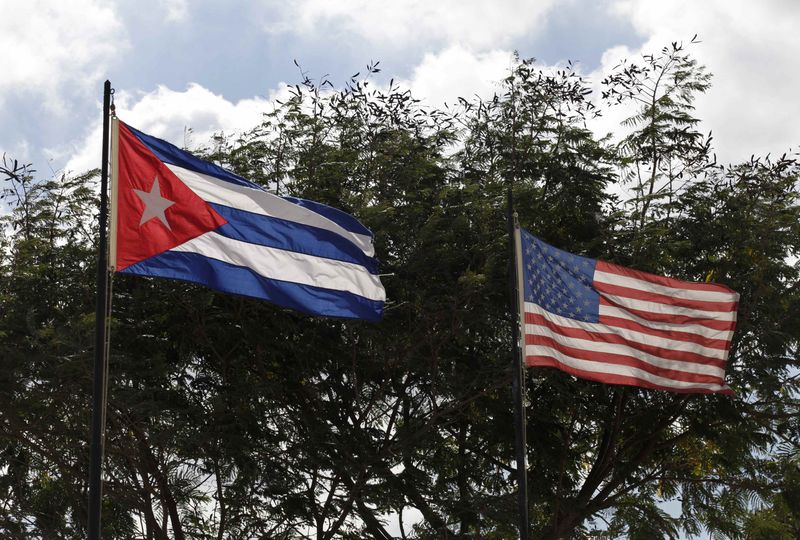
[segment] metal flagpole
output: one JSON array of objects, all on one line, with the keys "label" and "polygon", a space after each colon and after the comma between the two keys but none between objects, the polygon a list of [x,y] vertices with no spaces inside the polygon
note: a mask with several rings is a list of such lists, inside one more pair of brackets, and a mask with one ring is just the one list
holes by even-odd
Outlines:
[{"label": "metal flagpole", "polygon": [[523,322],[521,315],[523,289],[521,284],[522,274],[521,245],[518,220],[513,208],[513,194],[510,186],[507,194],[508,208],[508,218],[509,240],[513,257],[513,262],[512,266],[514,319],[512,331],[513,347],[513,361],[512,366],[513,376],[512,389],[514,401],[514,415],[518,494],[519,528],[520,540],[529,540],[529,526],[527,488],[526,429],[526,416],[524,403],[525,387],[523,355],[520,340],[520,327]]},{"label": "metal flagpole", "polygon": [[96,326],[93,386],[93,398],[90,457],[88,514],[88,540],[100,540],[102,496],[102,464],[104,455],[106,395],[108,363],[108,324],[110,307],[108,256],[107,245],[108,193],[109,135],[110,109],[112,91],[110,81],[106,80],[104,86],[103,117],[103,139],[101,173],[98,257],[96,285],[97,289],[96,304]]}]

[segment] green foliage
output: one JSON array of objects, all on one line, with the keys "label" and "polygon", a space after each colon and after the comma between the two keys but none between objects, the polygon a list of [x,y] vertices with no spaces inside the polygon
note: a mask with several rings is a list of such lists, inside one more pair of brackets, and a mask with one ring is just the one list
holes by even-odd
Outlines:
[{"label": "green foliage", "polygon": [[[695,96],[708,88],[709,76],[679,44],[625,65],[606,80],[605,103],[635,108],[619,144],[594,136],[585,123],[599,112],[586,83],[570,66],[550,73],[519,57],[494,99],[463,101],[456,111],[429,110],[391,82],[383,91],[372,82],[378,64],[353,77],[343,90],[305,78],[254,130],[232,141],[220,135],[203,150],[207,156],[277,192],[317,200],[353,213],[374,231],[389,302],[381,324],[312,318],[245,298],[220,295],[190,284],[115,276],[105,475],[104,529],[106,538],[278,539],[390,538],[390,526],[414,510],[423,520],[402,526],[402,538],[514,539],[516,518],[510,379],[510,327],[505,193],[511,188],[522,225],[564,249],[675,277],[724,283],[742,294],[728,373],[736,397],[675,394],[601,385],[549,370],[531,371],[528,384],[531,527],[536,538],[678,538],[681,533],[731,538],[790,538],[798,535],[798,345],[800,312],[795,261],[799,249],[798,164],[791,156],[719,167],[692,111]],[[8,538],[80,538],[84,536],[94,305],[95,172],[38,181],[32,169],[4,159],[2,198],[9,206],[0,237],[0,530]],[[680,516],[666,514],[661,502],[680,499]]]}]

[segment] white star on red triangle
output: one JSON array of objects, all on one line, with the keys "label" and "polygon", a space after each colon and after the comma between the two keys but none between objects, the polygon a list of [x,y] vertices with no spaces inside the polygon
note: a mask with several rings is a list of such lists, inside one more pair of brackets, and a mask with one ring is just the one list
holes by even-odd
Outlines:
[{"label": "white star on red triangle", "polygon": [[140,227],[149,220],[157,218],[171,231],[171,227],[166,218],[165,211],[175,203],[161,196],[161,192],[157,175],[149,193],[136,189],[133,190],[142,201],[145,207],[141,217],[139,225]]}]

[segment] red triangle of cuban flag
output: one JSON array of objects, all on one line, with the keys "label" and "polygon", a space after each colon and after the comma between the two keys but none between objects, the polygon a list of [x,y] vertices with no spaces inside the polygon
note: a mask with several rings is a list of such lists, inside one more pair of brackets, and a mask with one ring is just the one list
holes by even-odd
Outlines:
[{"label": "red triangle of cuban flag", "polygon": [[224,225],[226,221],[216,211],[189,188],[140,140],[123,123],[119,122],[117,201],[116,270],[120,271],[131,265],[169,250],[205,233]]}]

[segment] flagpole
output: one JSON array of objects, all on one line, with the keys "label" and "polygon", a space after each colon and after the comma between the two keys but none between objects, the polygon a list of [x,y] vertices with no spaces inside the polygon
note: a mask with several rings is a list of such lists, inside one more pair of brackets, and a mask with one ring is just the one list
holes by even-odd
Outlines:
[{"label": "flagpole", "polygon": [[88,510],[88,540],[100,540],[102,497],[102,464],[104,455],[106,398],[108,357],[108,324],[110,308],[107,236],[108,204],[109,125],[112,89],[110,81],[106,80],[104,86],[103,111],[103,126],[100,201],[97,272],[96,281],[96,317],[91,435]]},{"label": "flagpole", "polygon": [[513,351],[512,372],[513,370],[512,389],[514,404],[515,440],[518,494],[519,530],[520,540],[529,540],[529,527],[527,485],[527,470],[526,413],[524,403],[524,368],[523,355],[520,339],[520,326],[523,322],[521,315],[523,304],[521,279],[522,273],[521,245],[519,227],[516,213],[513,208],[513,194],[510,186],[507,193],[509,241],[513,255],[512,274],[512,282],[514,314],[512,327]]}]

